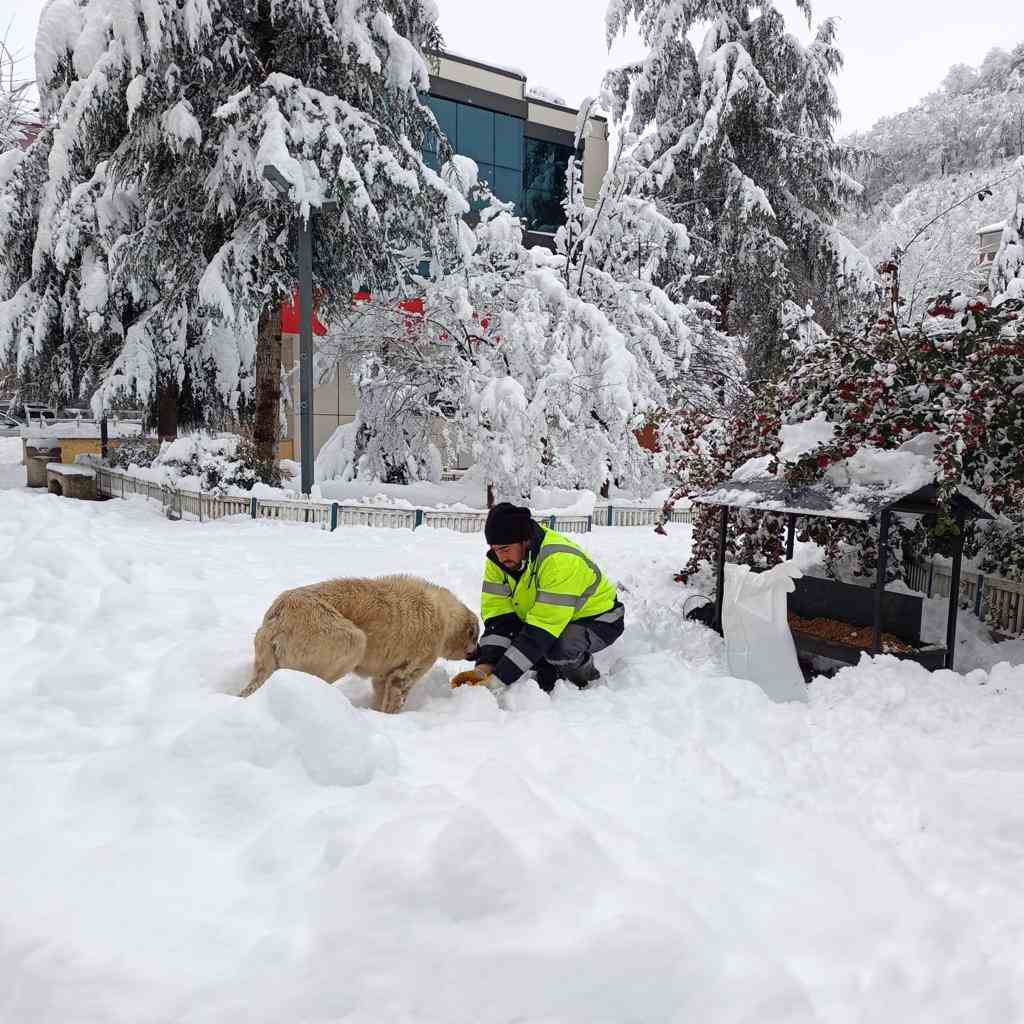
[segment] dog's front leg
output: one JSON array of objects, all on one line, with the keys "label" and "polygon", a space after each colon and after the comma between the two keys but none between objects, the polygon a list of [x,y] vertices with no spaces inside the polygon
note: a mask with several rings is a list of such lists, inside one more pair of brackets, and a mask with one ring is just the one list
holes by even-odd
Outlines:
[{"label": "dog's front leg", "polygon": [[419,664],[413,665],[405,663],[387,672],[373,678],[374,702],[373,706],[375,710],[390,714],[399,712],[412,688],[431,666],[432,662],[426,665]]}]

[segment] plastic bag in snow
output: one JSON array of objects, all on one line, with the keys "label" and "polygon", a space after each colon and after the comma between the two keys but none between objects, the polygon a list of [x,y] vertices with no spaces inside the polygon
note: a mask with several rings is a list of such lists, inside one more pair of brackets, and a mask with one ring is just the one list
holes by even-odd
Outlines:
[{"label": "plastic bag in snow", "polygon": [[787,619],[787,594],[795,590],[795,581],[803,575],[790,560],[761,573],[752,572],[749,567],[729,564],[725,565],[725,581],[722,624],[729,670],[732,675],[756,682],[774,702],[807,701],[806,687]]}]

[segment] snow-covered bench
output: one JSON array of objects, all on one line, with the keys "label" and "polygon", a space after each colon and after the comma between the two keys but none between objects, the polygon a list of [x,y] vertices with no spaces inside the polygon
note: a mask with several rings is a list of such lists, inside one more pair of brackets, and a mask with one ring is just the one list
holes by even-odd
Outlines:
[{"label": "snow-covered bench", "polygon": [[51,462],[46,465],[47,488],[50,493],[82,500],[97,500],[96,475],[93,469],[83,466]]}]

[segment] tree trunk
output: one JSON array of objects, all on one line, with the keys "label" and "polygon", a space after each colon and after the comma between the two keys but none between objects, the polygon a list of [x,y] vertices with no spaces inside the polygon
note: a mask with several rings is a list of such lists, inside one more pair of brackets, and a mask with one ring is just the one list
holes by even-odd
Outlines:
[{"label": "tree trunk", "polygon": [[257,458],[260,463],[270,464],[276,461],[279,436],[279,424],[281,393],[281,372],[282,346],[279,305],[271,301],[264,308],[259,321],[256,354],[254,438]]},{"label": "tree trunk", "polygon": [[176,378],[165,378],[160,387],[158,397],[157,420],[157,432],[159,440],[176,440],[178,431],[178,384]]}]

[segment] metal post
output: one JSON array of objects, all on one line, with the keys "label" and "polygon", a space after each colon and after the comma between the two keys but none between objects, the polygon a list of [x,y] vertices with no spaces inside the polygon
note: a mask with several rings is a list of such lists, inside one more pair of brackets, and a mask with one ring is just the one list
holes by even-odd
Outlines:
[{"label": "metal post", "polygon": [[974,609],[974,614],[981,619],[984,587],[985,581],[985,577],[979,573],[977,576]]},{"label": "metal post", "polygon": [[959,534],[956,541],[952,567],[952,576],[950,583],[946,641],[946,669],[952,669],[954,665],[956,635],[964,542],[964,516],[960,513],[956,519]]},{"label": "metal post", "polygon": [[332,502],[330,516],[330,532],[336,531],[338,519],[338,506],[337,502]]},{"label": "metal post", "polygon": [[888,547],[887,543],[891,514],[887,509],[881,513],[880,520],[874,615],[874,630],[872,644],[872,652],[877,655],[881,652],[882,644],[883,610],[883,603],[885,588]]},{"label": "metal post", "polygon": [[791,561],[794,555],[795,539],[796,515],[791,513],[787,517],[786,559]]},{"label": "metal post", "polygon": [[299,217],[298,228],[299,311],[300,319],[300,441],[301,487],[302,493],[307,496],[311,494],[314,473],[313,442],[313,338],[312,319],[313,311],[312,240],[314,211],[311,207],[307,218]]},{"label": "metal post", "polygon": [[258,514],[257,509],[257,503],[258,499],[254,496],[252,496],[250,502],[250,513],[252,519],[256,519]]},{"label": "metal post", "polygon": [[109,448],[108,425],[105,413],[100,420],[100,435],[101,457],[106,462],[109,457]]},{"label": "metal post", "polygon": [[935,558],[934,553],[930,557],[928,573],[927,589],[926,594],[929,599],[933,596],[934,573],[935,563]]},{"label": "metal post", "polygon": [[556,516],[552,514],[549,517],[548,525],[551,530],[555,529],[556,520]]},{"label": "metal post", "polygon": [[414,530],[422,526],[424,519],[424,511],[421,509],[416,509],[415,512]]},{"label": "metal post", "polygon": [[724,505],[720,509],[718,545],[717,556],[717,585],[715,609],[715,627],[719,633],[723,633],[722,618],[724,599],[725,565],[727,531],[729,515],[729,507]]}]

